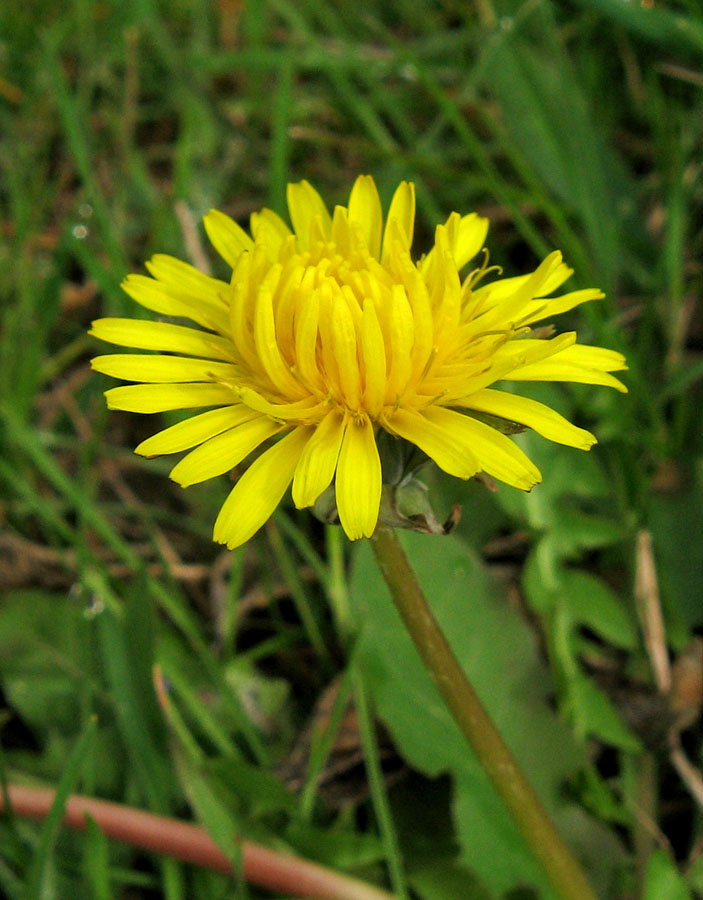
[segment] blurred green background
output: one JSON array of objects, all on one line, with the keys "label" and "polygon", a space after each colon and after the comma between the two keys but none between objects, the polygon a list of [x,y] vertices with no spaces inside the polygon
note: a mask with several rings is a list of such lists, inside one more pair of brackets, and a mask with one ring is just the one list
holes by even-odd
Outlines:
[{"label": "blurred green background", "polygon": [[[109,380],[89,373],[89,322],[100,315],[140,315],[118,284],[155,251],[220,266],[204,245],[200,217],[214,206],[243,222],[264,204],[285,215],[285,184],[306,177],[332,205],[344,201],[357,173],[372,173],[386,205],[398,180],[413,179],[418,195],[417,255],[428,247],[435,225],[453,210],[489,215],[491,260],[511,275],[528,271],[555,247],[576,270],[568,288],[602,286],[608,299],[561,317],[559,329],[578,328],[580,340],[621,350],[629,357],[628,396],[582,386],[536,386],[529,391],[597,433],[600,443],[587,455],[526,434],[518,438],[544,472],[544,483],[528,495],[428,475],[439,514],[460,502],[464,517],[452,538],[409,537],[407,544],[435,608],[488,707],[603,898],[703,897],[701,797],[673,766],[668,742],[680,740],[695,771],[701,759],[703,592],[703,323],[700,300],[703,277],[703,14],[698,0],[526,0],[413,2],[73,0],[10,0],[0,6],[0,593],[0,770],[4,780],[47,784],[201,821],[224,846],[234,831],[424,900],[552,897],[519,837],[449,721],[402,632],[364,544],[353,545],[287,503],[249,545],[229,554],[209,538],[228,478],[182,491],[166,478],[169,462],[134,457],[131,448],[164,419],[106,412],[102,394]],[[0,894],[12,898],[253,898],[270,896],[248,885],[109,842],[94,828],[84,835],[0,818]],[[657,647],[675,664],[671,691],[651,665]],[[166,679],[168,703],[159,707],[151,684],[154,662]],[[664,627],[650,627],[661,605]]]}]

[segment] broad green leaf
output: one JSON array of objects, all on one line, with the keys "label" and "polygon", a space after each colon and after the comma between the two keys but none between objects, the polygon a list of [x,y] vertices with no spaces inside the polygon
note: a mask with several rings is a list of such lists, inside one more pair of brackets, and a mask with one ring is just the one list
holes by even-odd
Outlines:
[{"label": "broad green leaf", "polygon": [[450,780],[446,777],[430,780],[414,774],[394,788],[390,795],[393,816],[408,874],[408,882],[423,900],[495,900],[496,895],[471,871],[459,861],[451,814],[452,793]]},{"label": "broad green leaf", "polygon": [[47,592],[36,590],[18,590],[4,596],[0,605],[0,671],[5,691],[12,705],[30,725],[40,733],[57,726],[65,733],[71,733],[78,720],[78,687],[90,674],[82,669],[75,650],[86,637],[87,627],[81,606],[67,597],[58,598]]}]

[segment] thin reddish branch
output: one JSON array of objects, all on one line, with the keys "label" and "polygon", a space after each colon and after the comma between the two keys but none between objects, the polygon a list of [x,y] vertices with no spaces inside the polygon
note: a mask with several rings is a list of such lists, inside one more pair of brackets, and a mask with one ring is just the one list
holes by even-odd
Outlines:
[{"label": "thin reddish branch", "polygon": [[[64,825],[81,831],[86,825],[86,815],[90,816],[106,836],[136,846],[230,875],[234,875],[233,866],[203,828],[119,804],[73,794],[66,803]],[[242,873],[245,880],[251,884],[297,897],[324,900],[393,900],[392,895],[381,889],[311,862],[278,852],[245,840],[241,845]],[[13,813],[20,817],[40,820],[46,817],[54,801],[55,792],[51,789],[10,784],[8,791]],[[0,811],[4,811],[4,800],[0,791]]]}]

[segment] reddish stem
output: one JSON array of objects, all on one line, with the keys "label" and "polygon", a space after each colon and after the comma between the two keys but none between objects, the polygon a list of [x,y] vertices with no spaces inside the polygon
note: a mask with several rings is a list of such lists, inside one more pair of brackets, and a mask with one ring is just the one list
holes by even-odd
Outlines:
[{"label": "reddish stem", "polygon": [[[67,801],[63,825],[82,831],[86,825],[86,815],[90,816],[106,836],[149,850],[230,875],[235,874],[228,858],[201,827],[118,804],[73,794]],[[393,900],[393,896],[381,889],[311,862],[244,840],[241,844],[242,873],[245,880],[254,885],[298,897],[322,900]],[[32,819],[42,819],[47,816],[54,800],[55,793],[52,789],[17,785],[10,785],[7,790],[14,815]],[[0,791],[0,811],[4,811],[4,799]]]}]

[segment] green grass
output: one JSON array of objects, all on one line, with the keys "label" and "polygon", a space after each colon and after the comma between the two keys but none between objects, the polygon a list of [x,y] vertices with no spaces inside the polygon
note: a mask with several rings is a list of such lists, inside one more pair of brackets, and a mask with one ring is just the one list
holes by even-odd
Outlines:
[{"label": "green grass", "polygon": [[[385,613],[369,554],[287,505],[247,547],[229,555],[210,542],[210,528],[227,489],[227,479],[182,491],[166,479],[167,465],[128,452],[162,420],[105,412],[106,379],[89,373],[88,323],[99,315],[138,314],[118,284],[156,251],[187,258],[192,249],[181,223],[218,207],[242,222],[264,204],[285,215],[285,185],[307,177],[331,203],[343,202],[357,173],[373,173],[386,205],[399,179],[413,179],[418,193],[417,253],[451,210],[489,214],[491,261],[518,275],[557,247],[574,268],[573,287],[601,286],[608,298],[561,318],[583,341],[619,349],[628,356],[627,397],[585,388],[537,387],[533,393],[596,432],[601,443],[587,456],[526,434],[520,439],[545,474],[544,484],[527,496],[432,477],[432,492],[440,513],[461,502],[463,522],[437,553],[451,570],[426,573],[426,588],[466,653],[466,665],[567,840],[581,855],[601,897],[688,897],[703,892],[700,810],[670,765],[660,728],[672,711],[656,696],[638,611],[654,595],[651,581],[637,594],[638,532],[650,532],[668,647],[679,668],[701,666],[692,638],[703,630],[703,430],[701,426],[703,222],[703,16],[695,0],[625,4],[619,0],[339,3],[328,0],[192,3],[70,1],[60,6],[34,0],[0,8],[0,521],[0,771],[5,782],[30,781],[201,821],[222,844],[232,830],[423,900],[500,897],[524,882],[543,888],[534,866],[471,759],[464,758],[413,658],[378,638]],[[0,818],[0,893],[10,897],[267,897],[243,883],[106,841],[94,827],[81,836],[59,828],[59,805],[43,825]],[[694,766],[701,762],[701,729],[698,720],[686,730],[684,746]],[[158,705],[151,675],[158,662],[169,703]],[[343,701],[320,702],[339,683]]]}]

